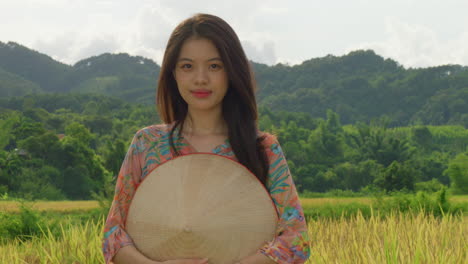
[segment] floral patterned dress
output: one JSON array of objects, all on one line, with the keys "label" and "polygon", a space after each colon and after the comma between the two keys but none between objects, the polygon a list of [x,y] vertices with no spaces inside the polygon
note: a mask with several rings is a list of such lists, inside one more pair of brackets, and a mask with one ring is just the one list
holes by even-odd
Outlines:
[{"label": "floral patterned dress", "polygon": [[[112,259],[119,249],[127,245],[133,245],[133,241],[125,231],[125,223],[129,207],[132,199],[138,186],[147,175],[160,164],[173,158],[169,143],[169,132],[173,125],[160,124],[143,128],[136,133],[126,155],[117,179],[115,194],[104,228],[103,251],[106,263],[112,263]],[[285,158],[277,138],[270,134],[266,133],[266,138],[264,142],[269,163],[269,180],[267,186],[279,217],[275,238],[261,246],[258,251],[278,263],[284,264],[289,263],[303,263],[310,257],[310,244],[307,225],[297,192]],[[178,128],[174,133],[174,144],[183,156],[197,151],[179,134]],[[237,161],[228,139],[223,144],[216,146],[210,153],[221,155]]]}]

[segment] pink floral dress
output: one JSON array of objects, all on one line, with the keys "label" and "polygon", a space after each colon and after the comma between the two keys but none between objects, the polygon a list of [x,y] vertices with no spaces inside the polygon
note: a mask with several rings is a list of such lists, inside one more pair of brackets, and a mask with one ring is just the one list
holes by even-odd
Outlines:
[{"label": "pink floral dress", "polygon": [[[104,227],[103,252],[106,263],[110,263],[119,249],[127,245],[133,245],[133,241],[125,231],[125,222],[131,201],[138,186],[147,175],[160,164],[173,158],[169,142],[169,132],[173,125],[161,124],[143,128],[136,133],[133,139],[122,165],[117,180],[114,199]],[[262,253],[276,262],[281,264],[292,263],[300,264],[305,262],[310,257],[310,244],[307,225],[297,192],[285,158],[279,143],[275,136],[265,133],[267,137],[264,141],[269,162],[269,180],[267,186],[272,199],[276,207],[279,219],[276,232],[276,237],[259,248],[257,252]],[[173,133],[175,145],[183,156],[197,151],[182,136],[178,137],[178,129]],[[210,153],[221,155],[237,161],[228,139],[223,144],[216,146]]]}]

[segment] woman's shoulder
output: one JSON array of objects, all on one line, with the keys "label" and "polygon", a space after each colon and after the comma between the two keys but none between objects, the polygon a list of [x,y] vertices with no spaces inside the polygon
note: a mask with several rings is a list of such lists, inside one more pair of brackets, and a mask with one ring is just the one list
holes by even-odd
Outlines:
[{"label": "woman's shoulder", "polygon": [[169,130],[173,127],[172,126],[171,124],[166,124],[163,123],[159,124],[155,124],[141,128],[136,132],[135,137],[139,139],[143,138],[152,140],[157,139],[163,137],[171,131]]},{"label": "woman's shoulder", "polygon": [[261,141],[264,146],[266,147],[270,147],[276,144],[279,144],[278,139],[276,135],[270,132],[262,131],[258,131],[258,137]]}]

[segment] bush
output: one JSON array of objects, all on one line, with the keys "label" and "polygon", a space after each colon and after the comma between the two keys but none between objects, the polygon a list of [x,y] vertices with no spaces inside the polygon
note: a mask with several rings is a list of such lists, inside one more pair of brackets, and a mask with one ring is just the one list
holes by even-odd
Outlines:
[{"label": "bush", "polygon": [[438,179],[434,178],[432,180],[428,181],[415,183],[415,190],[418,191],[422,191],[431,193],[436,192],[442,189],[444,186]]},{"label": "bush", "polygon": [[41,230],[45,225],[43,220],[40,216],[38,212],[34,210],[23,202],[20,202],[20,212],[16,214],[10,214],[0,213],[0,236],[1,238],[0,242],[4,242],[5,240],[17,238],[21,240],[25,240],[29,239],[33,236],[38,236],[42,233]]},{"label": "bush", "polygon": [[448,168],[444,173],[450,177],[452,182],[451,186],[453,194],[468,194],[468,154],[460,154],[456,156],[454,160],[450,161]]},{"label": "bush", "polygon": [[304,215],[306,219],[310,218],[316,220],[321,218],[334,219],[339,219],[343,218],[348,219],[357,216],[360,211],[364,218],[370,218],[372,209],[367,205],[362,204],[353,202],[348,204],[326,204],[322,206],[315,208],[304,208]]},{"label": "bush", "polygon": [[397,211],[405,213],[417,213],[422,210],[427,214],[431,214],[438,217],[448,214],[455,214],[462,211],[462,208],[457,208],[451,205],[446,196],[446,189],[445,187],[433,194],[429,194],[423,191],[419,191],[415,194],[417,195],[404,193],[393,193],[392,196],[387,199],[378,198],[374,200],[373,205],[380,211],[388,214],[392,211]]},{"label": "bush", "polygon": [[[456,215],[464,212],[468,210],[468,203],[452,204],[448,201],[446,195],[447,191],[446,186],[437,192],[431,193],[420,191],[416,194],[403,192],[394,192],[389,196],[384,196],[380,193],[375,193],[372,203],[369,205],[356,202],[345,204],[326,204],[315,206],[311,206],[303,207],[305,217],[315,219],[323,218],[338,219],[344,218],[347,219],[357,215],[359,211],[366,220],[373,215],[383,218],[388,216],[393,213],[398,212],[412,214],[417,214],[421,212],[427,215],[432,215],[436,217],[441,217],[445,215]],[[324,197],[323,194],[319,197]]]}]

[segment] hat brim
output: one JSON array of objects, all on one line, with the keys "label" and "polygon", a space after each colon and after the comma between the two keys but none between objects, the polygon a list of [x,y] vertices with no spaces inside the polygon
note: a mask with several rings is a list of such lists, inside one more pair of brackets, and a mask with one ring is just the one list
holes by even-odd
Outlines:
[{"label": "hat brim", "polygon": [[196,153],[177,157],[159,165],[145,178],[136,191],[129,209],[126,224],[126,230],[134,242],[137,249],[150,259],[160,261],[188,258],[209,258],[209,262],[219,264],[225,263],[230,264],[256,252],[264,243],[274,238],[278,219],[277,210],[268,192],[260,181],[243,165],[233,160],[220,155],[204,153]]}]

